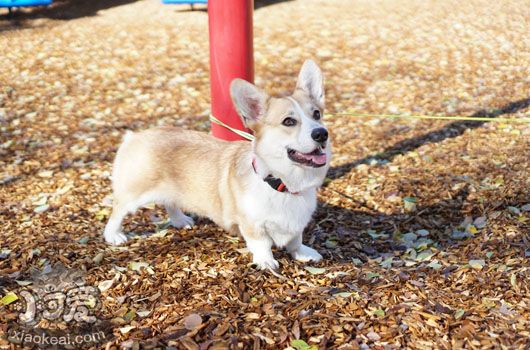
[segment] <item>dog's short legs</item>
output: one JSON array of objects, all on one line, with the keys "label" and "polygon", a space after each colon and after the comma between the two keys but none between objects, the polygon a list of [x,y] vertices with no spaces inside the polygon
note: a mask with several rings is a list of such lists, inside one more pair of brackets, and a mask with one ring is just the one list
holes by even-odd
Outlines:
[{"label": "dog's short legs", "polygon": [[302,234],[300,234],[287,244],[286,248],[287,250],[295,260],[303,262],[313,261],[317,262],[321,260],[322,256],[314,249],[302,244]]},{"label": "dog's short legs", "polygon": [[120,196],[115,193],[114,198],[113,210],[104,231],[104,236],[107,243],[114,245],[119,245],[126,242],[128,238],[121,230],[122,229],[121,225],[124,217],[129,213],[134,213],[140,206],[145,205],[148,201],[141,197],[135,198]]},{"label": "dog's short legs", "polygon": [[115,205],[113,209],[112,213],[106,226],[104,232],[104,237],[107,243],[114,245],[118,245],[123,243],[127,241],[127,237],[121,230],[121,224],[123,219],[127,213],[127,210],[123,206]]},{"label": "dog's short legs", "polygon": [[258,239],[249,238],[245,238],[246,243],[249,250],[253,256],[253,263],[257,265],[261,269],[265,269],[270,268],[274,270],[278,269],[279,265],[278,261],[274,259],[271,248],[273,243],[269,237],[265,236]]},{"label": "dog's short legs", "polygon": [[184,214],[180,209],[175,206],[171,205],[165,205],[165,208],[168,213],[170,217],[170,222],[173,227],[178,228],[191,228],[194,224],[194,222],[192,218]]},{"label": "dog's short legs", "polygon": [[274,259],[272,252],[272,248],[273,242],[271,238],[264,233],[262,234],[249,236],[248,232],[250,231],[244,229],[241,232],[246,242],[248,250],[252,253],[253,259],[253,263],[257,265],[261,269],[267,269],[269,268],[275,270],[279,267],[278,261]]}]

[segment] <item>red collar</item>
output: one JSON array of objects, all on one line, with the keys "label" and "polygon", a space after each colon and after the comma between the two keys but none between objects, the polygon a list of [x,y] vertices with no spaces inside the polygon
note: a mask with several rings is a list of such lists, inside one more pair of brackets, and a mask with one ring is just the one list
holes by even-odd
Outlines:
[{"label": "red collar", "polygon": [[[300,193],[298,192],[290,192],[282,180],[279,178],[273,177],[270,173],[269,175],[263,179],[262,180],[268,184],[275,190],[279,192],[290,193],[294,195],[296,195]],[[252,161],[252,166],[255,173],[258,174],[258,173],[256,169],[256,160],[254,157]]]}]

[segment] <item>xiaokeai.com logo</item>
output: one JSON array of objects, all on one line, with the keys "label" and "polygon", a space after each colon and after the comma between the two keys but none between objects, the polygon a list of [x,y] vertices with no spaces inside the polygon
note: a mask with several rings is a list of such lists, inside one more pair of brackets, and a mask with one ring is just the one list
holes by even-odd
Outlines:
[{"label": "xiaokeai.com logo", "polygon": [[55,349],[80,349],[106,343],[112,340],[112,329],[110,323],[97,315],[101,307],[100,295],[97,287],[86,285],[83,272],[66,268],[62,265],[56,265],[52,268],[49,267],[42,272],[34,273],[30,284],[14,292],[18,299],[12,304],[18,314],[18,319],[10,323],[5,334],[8,341],[14,344],[32,348]]}]

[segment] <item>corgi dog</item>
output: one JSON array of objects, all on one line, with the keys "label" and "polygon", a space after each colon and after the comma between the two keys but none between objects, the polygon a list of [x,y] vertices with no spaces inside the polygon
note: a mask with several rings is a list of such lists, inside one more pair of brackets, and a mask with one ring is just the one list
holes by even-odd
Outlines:
[{"label": "corgi dog", "polygon": [[233,102],[245,126],[252,130],[255,138],[252,142],[244,141],[227,142],[203,133],[172,127],[161,127],[135,133],[128,132],[118,150],[113,167],[112,181],[114,197],[113,210],[104,232],[104,238],[109,244],[118,245],[128,240],[120,228],[124,216],[151,202],[165,206],[174,228],[191,227],[195,222],[182,212],[190,212],[210,219],[229,232],[242,235],[256,265],[262,269],[277,269],[279,265],[272,252],[271,247],[285,248],[294,259],[305,262],[322,260],[322,256],[315,250],[302,243],[302,234],[317,206],[317,190],[323,182],[330,164],[331,148],[327,130],[322,121],[324,113],[324,89],[322,72],[315,62],[308,60],[302,66],[294,92],[288,97],[271,97],[251,83],[237,78],[231,82],[230,91]]}]

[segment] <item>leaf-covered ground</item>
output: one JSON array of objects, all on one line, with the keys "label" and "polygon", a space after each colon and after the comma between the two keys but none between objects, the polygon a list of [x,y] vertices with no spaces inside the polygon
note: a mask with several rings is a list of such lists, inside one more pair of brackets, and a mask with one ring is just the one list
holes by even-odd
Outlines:
[{"label": "leaf-covered ground", "polygon": [[[192,230],[165,229],[165,213],[159,209],[143,209],[126,220],[126,229],[139,237],[121,248],[108,248],[101,235],[110,210],[110,166],[124,130],[161,125],[181,125],[191,129],[208,131],[209,97],[207,12],[183,6],[163,6],[157,1],[57,1],[51,8],[27,10],[8,20],[3,9],[0,18],[0,297],[16,289],[15,280],[26,281],[32,267],[42,268],[57,263],[87,271],[88,284],[102,287],[103,314],[112,320],[116,339],[108,348],[164,347],[214,349],[230,348],[369,349],[529,348],[530,342],[530,181],[530,124],[396,120],[349,117],[326,117],[334,142],[333,167],[319,197],[320,205],[304,238],[325,256],[323,263],[307,265],[291,261],[283,252],[276,252],[282,265],[277,275],[253,269],[241,238],[233,237],[203,218]],[[328,112],[407,113],[517,118],[530,114],[530,14],[527,1],[336,0],[256,1],[255,24],[256,83],[274,94],[292,90],[300,64],[308,57],[318,61],[326,76]],[[15,302],[0,308],[0,331],[17,316]],[[0,340],[0,348],[10,348],[6,340]]]}]

